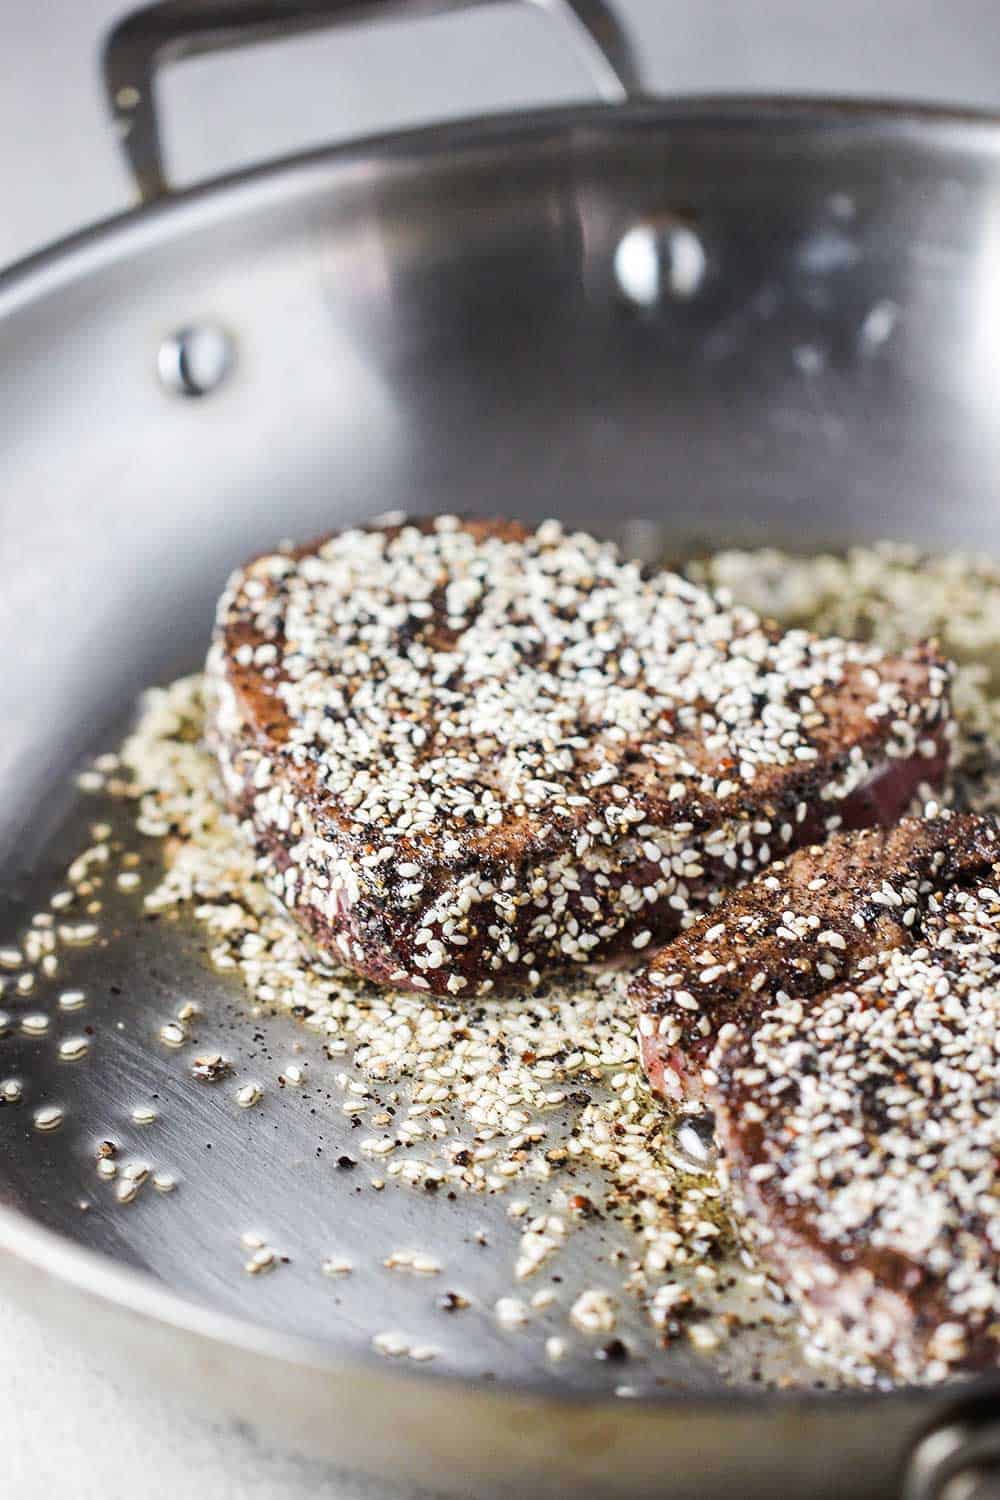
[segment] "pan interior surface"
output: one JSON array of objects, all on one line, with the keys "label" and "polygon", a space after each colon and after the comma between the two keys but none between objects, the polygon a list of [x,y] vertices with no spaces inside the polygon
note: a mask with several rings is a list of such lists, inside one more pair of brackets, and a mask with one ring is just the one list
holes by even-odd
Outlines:
[{"label": "pan interior surface", "polygon": [[[885,536],[929,546],[995,549],[1000,440],[991,388],[1000,353],[1000,128],[987,122],[842,107],[732,105],[564,113],[340,151],[248,179],[109,230],[0,283],[0,342],[8,367],[3,444],[0,621],[10,716],[0,749],[0,849],[4,943],[44,910],[65,866],[112,812],[73,785],[82,757],[112,748],[142,688],[198,668],[226,570],[283,535],[303,538],[390,510],[551,515],[608,535],[646,556],[763,541],[800,550]],[[427,1369],[514,1390],[665,1399],[679,1392],[707,1395],[777,1370],[808,1384],[793,1345],[749,1336],[735,1367],[701,1357],[685,1342],[624,1370],[593,1353],[554,1366],[539,1338],[515,1339],[495,1319],[497,1256],[511,1261],[519,1231],[503,1200],[372,1189],[373,1167],[338,1168],[360,1133],[321,1082],[272,1090],[259,1109],[234,1108],[231,1082],[205,1087],[156,1038],[185,999],[198,1002],[197,1051],[226,1055],[242,1080],[298,1067],[322,1080],[320,1041],[285,1017],[249,1016],[237,983],[211,972],[195,925],[143,921],[136,898],[109,891],[100,918],[113,940],[81,949],[48,989],[17,1004],[53,1015],[47,1034],[0,1038],[0,1075],[25,1080],[25,1108],[0,1110],[0,1201],[68,1240],[151,1276],[192,1303],[325,1346],[332,1357],[370,1359],[372,1334],[398,1329],[440,1352]],[[94,1167],[105,1136],[178,1184],[123,1206]],[[428,1245],[445,1268],[427,1281],[387,1271],[382,1261],[399,1248]],[[606,1263],[612,1231],[598,1220],[568,1253],[580,1275]],[[268,1275],[248,1275],[251,1235],[278,1253]],[[86,1060],[68,1064],[58,1043],[92,1026]],[[66,1111],[61,1129],[34,1129],[32,1110],[53,1103]],[[87,993],[87,1010],[63,1015],[54,997],[71,986]],[[330,1257],[356,1262],[350,1276],[323,1277]],[[449,1291],[471,1303],[457,1315],[441,1307]]]},{"label": "pan interior surface", "polygon": [[[395,1116],[406,1084],[365,1087],[364,1073],[324,1052],[324,1035],[247,1000],[241,979],[212,971],[204,930],[174,911],[151,917],[110,875],[98,884],[100,937],[78,948],[61,942],[59,975],[38,979],[29,996],[4,995],[13,1024],[2,1040],[3,1076],[20,1081],[21,1097],[0,1113],[4,1145],[3,1200],[38,1224],[158,1281],[196,1304],[343,1355],[392,1354],[395,1337],[433,1373],[568,1393],[708,1392],[796,1371],[801,1385],[818,1379],[799,1356],[789,1326],[748,1333],[714,1361],[699,1356],[685,1339],[661,1357],[639,1301],[620,1296],[621,1263],[634,1238],[625,1215],[601,1214],[575,1230],[552,1264],[518,1285],[513,1274],[521,1236],[531,1219],[550,1212],[551,1185],[527,1177],[509,1191],[448,1192],[449,1183],[412,1186],[386,1172],[388,1158],[368,1154],[391,1131],[392,1117],[371,1110],[373,1091]],[[110,845],[141,852],[135,868],[146,890],[155,885],[163,854],[158,840],[136,838],[131,817],[113,800],[84,792],[34,873],[12,894],[4,938],[14,944],[58,889],[75,854],[94,845],[93,826]],[[636,1353],[630,1361],[606,1336],[572,1335],[566,1301],[594,1284],[613,1290],[619,1306],[614,1335]],[[531,1311],[528,1335],[505,1319],[501,1299],[530,1298],[545,1288],[549,1299]],[[608,1189],[598,1168],[573,1173],[572,1189],[603,1205]],[[435,1124],[436,1136],[468,1140],[470,1122],[453,1113]],[[562,1333],[570,1357],[548,1358],[545,1339]],[[206,1077],[197,1060],[223,1057],[224,1076]],[[338,1089],[333,1077],[346,1066],[358,1093]],[[60,1110],[58,1126],[45,1130],[39,1110]],[[240,1108],[241,1091],[258,1085],[262,1097]],[[68,915],[74,925],[86,918],[78,903]],[[49,1019],[41,1036],[32,1026],[37,1016]],[[132,1193],[136,1167],[149,1169]],[[411,1154],[434,1155],[416,1140]]]}]

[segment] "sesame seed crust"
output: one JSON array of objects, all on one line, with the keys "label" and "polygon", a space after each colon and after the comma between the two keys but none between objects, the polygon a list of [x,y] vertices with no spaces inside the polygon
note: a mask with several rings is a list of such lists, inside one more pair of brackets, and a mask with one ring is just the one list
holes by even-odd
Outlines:
[{"label": "sesame seed crust", "polygon": [[624,562],[612,546],[548,522],[529,532],[514,522],[439,519],[346,532],[300,549],[257,559],[235,574],[222,597],[208,666],[209,730],[228,800],[252,838],[269,887],[326,951],[355,971],[397,988],[464,996],[536,981],[545,970],[660,941],[719,899],[720,889],[833,826],[889,821],[944,774],[950,729],[947,668],[927,647],[894,658],[878,648],[778,630],[676,575]]},{"label": "sesame seed crust", "polygon": [[[822,850],[802,850],[769,877],[759,877],[714,914],[725,933],[712,938],[725,974],[700,986],[694,971],[707,936],[704,922],[683,935],[634,985],[646,1071],[662,1090],[664,1068],[679,1089],[690,1085],[712,1105],[734,1199],[760,1252],[773,1263],[800,1310],[815,1347],[854,1379],[866,1380],[884,1372],[906,1382],[938,1381],[954,1371],[993,1368],[1000,1362],[1000,1065],[996,1049],[1000,1013],[1000,841],[993,821],[972,815],[906,821],[888,835],[873,831],[834,838]],[[832,984],[822,972],[828,957],[837,977]],[[643,1017],[655,1018],[654,1030],[643,1035]]]},{"label": "sesame seed crust", "polygon": [[806,847],[784,861],[777,861],[663,948],[635,978],[628,992],[639,1013],[643,1064],[657,1092],[669,1100],[705,1098],[713,1086],[703,1076],[726,1028],[753,1029],[763,1010],[791,994],[804,1003],[855,972],[858,964],[886,949],[917,941],[929,901],[940,887],[986,877],[997,854],[993,823],[977,816],[942,816],[929,819],[904,819],[896,827],[834,834],[822,845]]}]

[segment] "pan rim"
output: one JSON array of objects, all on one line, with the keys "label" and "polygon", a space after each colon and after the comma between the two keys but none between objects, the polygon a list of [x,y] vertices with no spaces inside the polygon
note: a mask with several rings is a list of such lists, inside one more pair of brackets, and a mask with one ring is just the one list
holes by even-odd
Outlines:
[{"label": "pan rim", "polygon": [[[216,178],[151,205],[131,208],[66,237],[0,271],[0,323],[88,273],[181,233],[213,216],[226,217],[296,193],[309,194],[330,170],[351,169],[374,156],[421,164],[447,154],[451,159],[506,140],[514,145],[569,138],[595,127],[608,133],[638,127],[786,129],[807,132],[825,128],[868,129],[888,139],[902,139],[912,130],[931,131],[940,142],[955,134],[1000,153],[1000,113],[906,101],[802,95],[696,94],[677,99],[643,99],[616,106],[599,104],[562,106],[451,121],[320,147]],[[578,1392],[546,1393],[521,1380],[494,1384],[426,1371],[387,1368],[379,1357],[281,1331],[222,1311],[166,1287],[152,1275],[77,1244],[9,1204],[0,1203],[0,1251],[55,1279],[82,1296],[97,1298],[150,1321],[225,1346],[348,1380],[356,1370],[374,1370],[401,1390],[414,1383],[478,1394],[484,1401],[510,1403],[529,1399],[553,1410],[622,1413],[622,1402]],[[651,1415],[696,1409],[788,1412],[818,1408],[869,1411],[874,1400],[893,1404],[969,1400],[1000,1391],[1000,1378],[987,1375],[944,1388],[902,1387],[891,1391],[722,1388],[705,1392],[673,1391],[630,1399],[628,1408]]]},{"label": "pan rim", "polygon": [[561,105],[478,116],[366,136],[333,145],[323,145],[212,178],[147,205],[139,204],[94,222],[0,269],[0,321],[85,273],[151,241],[162,242],[161,226],[178,234],[212,209],[219,217],[273,198],[287,198],[292,188],[304,194],[314,186],[314,178],[332,168],[348,168],[370,158],[428,161],[436,156],[470,154],[505,137],[509,144],[529,143],[533,137],[570,136],[594,126],[610,130],[667,124],[688,130],[713,126],[814,130],[821,127],[870,128],[899,137],[914,129],[980,134],[1000,152],[1000,111],[867,97],[843,98],[822,94],[696,93],[667,99],[644,97],[618,105],[601,104]]},{"label": "pan rim", "polygon": [[[473,1393],[484,1401],[515,1405],[526,1400],[571,1414],[622,1413],[623,1401],[600,1394],[569,1390],[554,1394],[523,1380],[497,1381],[391,1366],[373,1352],[338,1349],[334,1343],[290,1333],[222,1311],[162,1285],[152,1273],[128,1265],[72,1241],[8,1204],[0,1204],[0,1255],[9,1255],[90,1300],[94,1298],[160,1325],[228,1349],[244,1352],[346,1381],[359,1372],[384,1376],[402,1391],[415,1384],[453,1393]],[[765,1389],[735,1386],[697,1391],[675,1389],[659,1394],[641,1392],[627,1401],[627,1409],[652,1415],[686,1411],[791,1412],[869,1411],[873,1404],[922,1405],[935,1398],[967,1401],[1000,1394],[1000,1377],[987,1374],[941,1387],[905,1386],[879,1392],[858,1387]]]}]

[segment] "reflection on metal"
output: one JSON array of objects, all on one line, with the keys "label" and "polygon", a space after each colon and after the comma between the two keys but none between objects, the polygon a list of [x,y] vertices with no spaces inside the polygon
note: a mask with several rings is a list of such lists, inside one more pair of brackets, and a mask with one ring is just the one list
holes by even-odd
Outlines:
[{"label": "reflection on metal", "polygon": [[682,301],[692,299],[702,286],[706,270],[706,254],[700,238],[690,226],[679,222],[654,220],[634,226],[625,233],[614,252],[614,271],[619,289],[626,299],[641,308],[654,308],[665,296]]},{"label": "reflection on metal", "polygon": [[930,1432],[916,1447],[907,1470],[902,1500],[1000,1500],[1000,1424],[994,1403],[976,1403],[968,1414]]},{"label": "reflection on metal", "polygon": [[693,1169],[702,1171],[714,1164],[716,1157],[715,1122],[709,1110],[683,1116],[676,1127],[675,1140],[680,1154]]}]

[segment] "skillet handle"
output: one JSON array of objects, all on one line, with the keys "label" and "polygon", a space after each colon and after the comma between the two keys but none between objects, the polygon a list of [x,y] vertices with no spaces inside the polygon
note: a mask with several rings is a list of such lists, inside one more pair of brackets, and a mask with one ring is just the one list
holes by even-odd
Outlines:
[{"label": "skillet handle", "polygon": [[[497,0],[158,0],[127,15],[108,32],[103,49],[103,76],[106,95],[141,203],[150,203],[170,193],[164,166],[155,99],[155,77],[162,64],[199,53],[224,50],[293,33],[396,16],[414,17],[478,8]],[[568,23],[574,49],[587,68],[601,99],[618,104],[640,92],[639,78],[631,46],[610,5],[603,0],[525,0]]]}]

